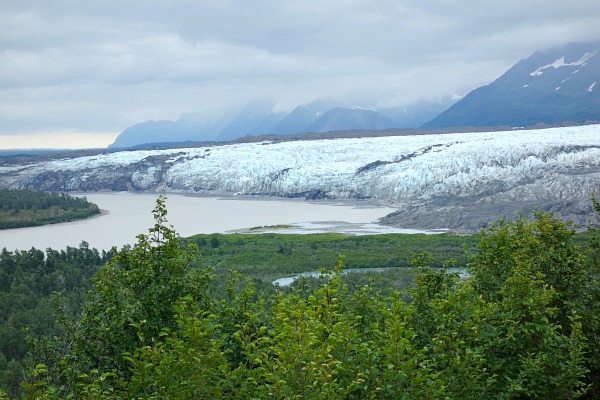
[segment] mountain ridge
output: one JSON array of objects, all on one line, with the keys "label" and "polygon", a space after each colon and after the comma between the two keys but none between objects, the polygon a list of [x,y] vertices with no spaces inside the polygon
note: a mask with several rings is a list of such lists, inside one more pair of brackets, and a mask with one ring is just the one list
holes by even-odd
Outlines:
[{"label": "mountain ridge", "polygon": [[336,107],[323,114],[306,129],[309,132],[322,132],[346,130],[357,129],[386,129],[395,128],[398,124],[375,110],[340,108],[342,107]]},{"label": "mountain ridge", "polygon": [[576,43],[557,48],[535,52],[529,57],[519,61],[492,83],[477,88],[422,127],[428,128],[437,128],[461,126],[494,126],[498,125],[521,126],[532,126],[536,124],[583,123],[600,120],[600,81],[600,41],[591,43]]},{"label": "mountain ridge", "polygon": [[281,136],[334,131],[386,129],[403,129],[416,128],[439,112],[447,104],[447,100],[436,102],[420,102],[410,106],[384,109],[380,111],[355,107],[345,107],[338,101],[331,99],[322,99],[298,106],[288,113],[272,112],[273,105],[267,102],[257,102],[248,104],[240,111],[227,113],[216,122],[211,123],[202,118],[194,118],[194,113],[184,114],[176,121],[163,120],[142,122],[126,128],[108,147],[112,149],[136,147],[148,144],[188,142],[221,141],[236,140],[244,136],[281,135]]},{"label": "mountain ridge", "polygon": [[577,43],[543,51],[537,51],[528,57],[519,61],[493,82],[475,89],[458,101],[440,100],[436,102],[422,102],[403,107],[372,109],[349,107],[333,99],[327,98],[300,105],[288,112],[274,112],[274,101],[256,101],[235,112],[231,110],[216,121],[194,114],[184,114],[176,121],[163,120],[141,122],[125,129],[108,148],[126,148],[149,144],[238,140],[247,136],[284,135],[300,135],[311,132],[420,128],[497,127],[534,127],[542,125],[568,125],[587,124],[600,121],[600,42]]}]

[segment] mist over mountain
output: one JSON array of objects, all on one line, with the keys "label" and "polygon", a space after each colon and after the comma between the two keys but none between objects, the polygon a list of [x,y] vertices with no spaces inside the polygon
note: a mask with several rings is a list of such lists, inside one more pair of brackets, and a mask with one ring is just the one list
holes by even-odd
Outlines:
[{"label": "mist over mountain", "polygon": [[293,134],[306,132],[307,128],[312,124],[330,109],[342,106],[341,102],[331,99],[326,99],[322,100],[317,100],[307,104],[298,106],[294,109],[277,124],[270,132],[274,134]]},{"label": "mist over mountain", "polygon": [[269,132],[272,128],[275,125],[285,117],[285,113],[272,113],[273,105],[265,102],[259,102],[257,103],[252,103],[243,108],[223,129],[217,139],[224,140],[229,140],[250,134],[259,134]]},{"label": "mist over mountain", "polygon": [[152,143],[167,143],[191,141],[230,140],[249,135],[260,135],[269,134],[284,135],[345,130],[403,128],[415,128],[434,117],[449,105],[449,99],[436,102],[422,102],[404,107],[388,108],[373,110],[345,107],[343,103],[333,99],[321,99],[296,107],[288,113],[274,112],[274,103],[266,101],[251,102],[239,111],[230,110],[216,121],[211,121],[201,114],[194,113],[184,114],[176,121],[148,121],[134,125],[124,130],[109,147],[114,148],[123,148]]},{"label": "mist over mountain", "polygon": [[207,122],[205,118],[199,114],[195,113],[187,113],[182,115],[179,119],[175,121],[166,120],[148,121],[139,123],[125,129],[109,147],[114,148],[125,148],[147,143],[178,142],[205,140],[215,139],[220,131],[219,121],[212,123]]},{"label": "mist over mountain", "polygon": [[405,106],[401,107],[395,107],[378,109],[377,111],[397,123],[399,127],[406,128],[418,128],[444,111],[458,100],[457,98],[448,96],[437,101],[423,101]]},{"label": "mist over mountain", "polygon": [[396,122],[373,110],[338,108],[330,109],[307,128],[307,132],[322,132],[359,129],[386,129],[398,127]]},{"label": "mist over mountain", "polygon": [[[149,143],[164,141],[167,141],[165,137],[166,135],[168,137],[168,141],[183,141],[187,140],[185,132],[183,129],[179,129],[178,122],[176,121],[160,120],[162,121],[147,121],[139,123],[127,128],[121,133],[110,147],[127,147],[137,145],[142,137]],[[168,135],[164,134],[168,131]]]},{"label": "mist over mountain", "polygon": [[531,126],[537,124],[580,123],[600,120],[600,42],[594,43],[577,43],[545,51],[540,51],[519,62],[491,84],[477,88],[441,114],[423,126],[430,128],[469,126]]},{"label": "mist over mountain", "polygon": [[110,147],[128,147],[151,143],[220,140],[230,140],[245,136],[270,134],[283,135],[346,130],[405,128],[429,128],[515,126],[532,126],[538,124],[573,124],[600,121],[600,42],[573,44],[545,51],[539,51],[516,64],[491,84],[477,88],[457,102],[449,97],[438,101],[425,101],[401,107],[370,109],[349,106],[333,99],[322,99],[297,106],[289,112],[275,112],[275,103],[271,101],[260,101],[249,103],[240,110],[230,110],[219,118],[193,113],[183,115],[176,121],[147,121],[132,126],[124,130]]}]

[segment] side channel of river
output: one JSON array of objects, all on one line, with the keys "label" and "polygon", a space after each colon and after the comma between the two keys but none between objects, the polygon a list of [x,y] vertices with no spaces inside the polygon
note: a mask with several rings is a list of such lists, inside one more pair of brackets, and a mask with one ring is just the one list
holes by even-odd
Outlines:
[{"label": "side channel of river", "polygon": [[[237,231],[295,233],[338,232],[354,234],[401,233],[418,233],[419,231],[393,228],[377,224],[378,219],[392,212],[392,208],[359,201],[349,202],[287,200],[266,198],[212,197],[189,196],[180,194],[167,194],[168,220],[182,237],[202,233],[224,233]],[[86,197],[105,211],[102,215],[84,220],[38,227],[0,230],[0,248],[26,250],[32,247],[62,249],[68,246],[77,246],[84,240],[92,247],[106,250],[135,242],[136,235],[146,232],[153,225],[152,212],[157,194],[120,193],[85,193]],[[250,230],[254,227],[265,227],[257,230]],[[280,228],[270,228],[279,224]]]},{"label": "side channel of river", "polygon": [[[281,287],[285,287],[289,286],[301,277],[308,277],[319,278],[324,274],[320,271],[310,271],[308,272],[301,273],[287,277],[280,278],[273,281],[272,284]],[[365,273],[374,272],[378,273],[393,269],[397,269],[399,267],[380,267],[378,268],[363,268],[343,269],[341,274],[356,273]],[[447,269],[448,272],[454,273],[458,273],[459,277],[463,279],[468,276],[468,271],[464,268],[452,267]]]}]

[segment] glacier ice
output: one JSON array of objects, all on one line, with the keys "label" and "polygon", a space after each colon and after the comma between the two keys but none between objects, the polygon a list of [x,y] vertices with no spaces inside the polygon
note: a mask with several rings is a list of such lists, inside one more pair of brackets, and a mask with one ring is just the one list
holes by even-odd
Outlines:
[{"label": "glacier ice", "polygon": [[162,191],[221,194],[251,194],[286,197],[375,198],[390,204],[448,199],[480,199],[493,195],[507,198],[543,196],[563,200],[590,195],[584,192],[600,187],[600,125],[528,130],[334,139],[278,142],[246,143],[184,149],[125,151],[82,157],[0,166],[0,187],[26,187],[46,190],[77,191],[107,190]]}]

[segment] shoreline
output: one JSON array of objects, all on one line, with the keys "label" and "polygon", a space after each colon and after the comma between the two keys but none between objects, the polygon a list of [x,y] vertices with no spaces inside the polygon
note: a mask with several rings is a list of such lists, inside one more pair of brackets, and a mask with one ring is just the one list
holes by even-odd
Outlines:
[{"label": "shoreline", "polygon": [[104,192],[72,192],[73,195],[85,196],[102,210],[98,217],[64,223],[32,227],[25,229],[0,231],[0,246],[10,249],[37,248],[61,248],[77,246],[84,240],[90,247],[107,250],[112,247],[135,243],[137,235],[147,232],[148,228],[153,226],[152,210],[157,196],[163,194],[167,196],[168,222],[182,238],[198,234],[246,232],[252,228],[261,227],[253,232],[269,230],[263,227],[292,226],[287,232],[275,228],[276,233],[302,234],[334,232],[351,235],[391,233],[426,233],[422,230],[404,230],[379,223],[379,219],[395,210],[372,201],[356,200],[320,200],[316,201],[258,196],[191,195],[188,193],[156,193]]},{"label": "shoreline", "polygon": [[51,225],[63,225],[77,222],[82,221],[90,220],[98,218],[106,214],[109,214],[109,210],[99,209],[99,212],[85,217],[79,218],[75,218],[59,221],[36,224],[22,226],[9,228],[0,228],[0,231],[23,230],[21,229],[34,228],[41,227]]}]

